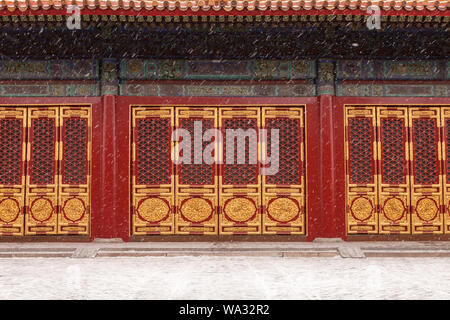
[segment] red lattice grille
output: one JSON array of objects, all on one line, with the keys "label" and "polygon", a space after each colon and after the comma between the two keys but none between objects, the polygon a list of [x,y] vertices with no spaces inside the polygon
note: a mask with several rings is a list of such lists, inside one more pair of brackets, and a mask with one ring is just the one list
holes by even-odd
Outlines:
[{"label": "red lattice grille", "polygon": [[56,136],[55,119],[51,118],[32,119],[31,142],[31,170],[30,174],[31,183],[39,185],[50,184],[54,184],[55,163],[54,159],[55,155],[55,144]]},{"label": "red lattice grille", "polygon": [[[234,164],[224,164],[223,179],[223,184],[233,184],[237,185],[252,184],[258,183],[258,164],[249,164],[249,139],[245,138],[245,150],[243,150],[245,157],[245,164],[237,164],[237,156],[239,151],[238,149],[237,138],[234,142]],[[226,133],[226,129],[240,129],[244,130],[251,129],[257,130],[257,119],[234,119],[225,119],[224,122],[225,135]],[[224,158],[227,153],[226,139],[224,139]]]},{"label": "red lattice grille", "polygon": [[381,119],[382,161],[381,163],[382,167],[382,173],[383,183],[394,184],[400,184],[404,183],[406,170],[405,153],[405,146],[404,142],[406,133],[405,134],[404,119]]},{"label": "red lattice grille", "polygon": [[414,154],[415,180],[417,184],[434,184],[439,183],[438,180],[439,170],[438,166],[437,149],[438,133],[436,129],[436,119],[428,119],[425,118],[421,119],[413,119],[413,130]]},{"label": "red lattice grille", "polygon": [[350,182],[356,184],[367,184],[373,182],[373,173],[374,169],[373,164],[373,149],[372,144],[373,138],[371,118],[349,118],[349,154],[350,164],[349,166]]},{"label": "red lattice grille", "polygon": [[71,118],[65,120],[64,124],[63,139],[63,183],[68,184],[82,184],[86,183],[88,171],[87,164],[87,152],[88,130],[88,119],[84,118]]},{"label": "red lattice grille", "polygon": [[171,173],[170,166],[170,156],[171,126],[170,119],[162,118],[147,118],[143,119],[136,119],[136,178],[137,184],[146,185],[170,184],[171,180],[170,177]]},{"label": "red lattice grille", "polygon": [[22,139],[23,139],[22,132],[22,120],[18,119],[1,119],[0,122],[0,184],[8,185],[19,184],[21,183],[21,161]]},{"label": "red lattice grille", "polygon": [[279,170],[277,174],[267,176],[267,183],[272,184],[286,185],[293,184],[301,184],[301,180],[302,170],[300,165],[301,157],[300,143],[303,138],[303,134],[300,128],[300,119],[267,119],[267,136],[269,155],[270,156],[272,152],[271,145],[271,129],[279,129]]},{"label": "red lattice grille", "polygon": [[[214,121],[211,119],[195,119],[192,118],[188,119],[180,119],[180,127],[184,129],[188,130],[191,135],[191,164],[184,164],[180,165],[179,176],[179,180],[181,184],[196,185],[207,185],[214,184],[214,166],[202,163],[203,164],[194,164],[194,156],[196,152],[194,148],[194,139],[198,139],[198,141],[202,141],[202,136],[206,130],[214,128]],[[194,122],[196,121],[201,122],[202,126],[202,132],[197,133],[198,137],[194,137]],[[197,152],[203,152],[204,148],[212,142],[205,141],[207,142],[202,142],[202,149]]]}]

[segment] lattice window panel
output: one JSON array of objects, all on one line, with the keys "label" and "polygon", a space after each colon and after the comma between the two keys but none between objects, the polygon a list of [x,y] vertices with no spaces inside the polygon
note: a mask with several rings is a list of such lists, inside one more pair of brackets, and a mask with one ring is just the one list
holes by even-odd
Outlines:
[{"label": "lattice window panel", "polygon": [[[89,234],[90,214],[90,130],[90,108],[74,106],[61,107],[45,106],[26,106],[22,107],[0,107],[0,235],[45,235],[68,234]],[[63,119],[67,121],[67,125],[63,126]],[[82,220],[76,217],[82,215]],[[71,220],[67,221],[68,216]]]},{"label": "lattice window panel", "polygon": [[90,188],[91,176],[90,172],[91,156],[91,125],[90,108],[86,107],[62,107],[60,110],[60,126],[61,136],[59,150],[60,150],[59,157],[61,160],[61,164],[59,180],[59,200],[60,212],[58,216],[58,234],[89,234],[90,220]]},{"label": "lattice window panel", "polygon": [[174,234],[174,212],[175,208],[174,183],[174,171],[171,156],[171,150],[173,146],[171,139],[172,130],[174,126],[174,109],[170,107],[133,107],[131,111],[132,131],[132,220],[131,231],[132,235]]},{"label": "lattice window panel", "polygon": [[408,234],[411,232],[410,227],[410,193],[409,168],[408,164],[409,156],[407,147],[408,139],[408,108],[404,107],[377,107],[378,139],[378,157],[380,166],[379,170],[380,178],[378,182],[379,204],[380,211],[379,216],[379,232],[382,234]]},{"label": "lattice window panel", "polygon": [[[267,140],[267,148],[262,148],[263,150],[267,149],[267,155],[261,155],[264,157],[276,157],[277,153],[279,159],[278,170],[268,171],[262,176],[263,186],[263,234],[305,234],[305,199],[304,154],[304,123],[303,108],[278,108],[264,107],[262,110],[262,127],[267,130],[266,138],[261,141]],[[276,143],[272,149],[272,138],[273,130],[278,130],[279,136],[279,140],[278,147]],[[264,158],[260,160],[264,163],[263,168],[268,168],[276,162],[275,158],[266,161]]]},{"label": "lattice window panel", "polygon": [[[234,142],[234,164],[227,163],[223,171],[223,183],[228,185],[237,184],[256,184],[258,181],[258,172],[259,168],[257,164],[250,164],[250,146],[249,139],[245,137],[245,133],[237,132],[237,138]],[[243,119],[239,118],[234,118],[232,119],[223,119],[222,124],[223,131],[225,134],[227,130],[240,130],[246,131],[250,129],[258,130],[258,119],[256,118]],[[240,149],[244,149],[244,163],[238,163],[238,153]],[[238,139],[245,139],[245,143],[240,148],[238,145]],[[227,143],[225,138],[224,145],[224,151],[227,147]],[[226,156],[226,151],[224,153]]]},{"label": "lattice window panel", "polygon": [[345,107],[346,159],[346,181],[347,193],[346,204],[347,232],[350,234],[360,233],[365,234],[378,233],[378,216],[377,209],[378,203],[377,190],[378,175],[375,161],[376,149],[376,109],[373,107]]},{"label": "lattice window panel", "polygon": [[[440,234],[448,231],[447,220],[447,192],[448,176],[444,179],[443,174],[448,172],[448,157],[449,137],[448,120],[450,113],[447,108],[427,106],[381,106],[377,107],[345,107],[346,119],[347,201],[347,233],[368,233],[365,229],[370,229],[361,218],[366,217],[368,221],[374,216],[378,217],[378,231],[372,229],[373,233],[397,234]],[[372,129],[368,123],[376,119],[377,146],[372,152]],[[377,192],[373,193],[373,185],[377,185]],[[355,213],[367,213],[358,217]],[[355,128],[356,123],[359,128]]]},{"label": "lattice window panel", "polygon": [[73,106],[55,107],[44,107],[27,107],[28,120],[27,165],[26,206],[25,235],[55,234],[66,235],[89,235],[90,221],[90,204],[91,122],[90,107]]},{"label": "lattice window panel", "polygon": [[171,168],[170,164],[167,160],[170,154],[170,144],[163,138],[170,139],[171,129],[171,118],[138,118],[136,121],[135,133],[136,137],[135,143],[137,152],[136,157],[136,170],[137,174],[136,179],[136,184],[149,185],[170,184],[170,180]]},{"label": "lattice window panel", "polygon": [[0,107],[0,236],[23,235],[24,231],[25,171],[26,149],[25,144],[26,112],[26,108],[16,108]]},{"label": "lattice window panel", "polygon": [[[305,234],[304,145],[304,108],[214,107],[185,107],[163,108],[147,106],[149,107],[132,107],[132,202],[132,235],[145,235],[170,233],[183,234],[262,234],[262,194],[261,164],[259,160],[259,130],[261,126],[261,110],[264,110],[268,129],[279,129],[281,133],[281,162],[283,166],[279,172],[269,176],[266,199],[272,215],[279,218],[267,222],[265,233],[288,234]],[[217,164],[204,163],[209,150]],[[171,145],[162,138],[171,135],[175,141]],[[227,142],[227,130],[235,130],[231,140]],[[142,219],[143,211],[147,217],[152,215],[156,217],[153,221]],[[174,148],[169,162],[166,153],[169,147]],[[226,158],[231,148],[234,150],[231,160]],[[181,129],[172,135],[167,132],[173,129]],[[196,123],[201,122],[201,128],[194,129]],[[168,175],[173,166],[174,175]],[[253,134],[252,141],[246,136]],[[210,130],[214,133],[204,137]],[[270,134],[267,145],[271,145]],[[191,143],[181,143],[186,139]],[[285,216],[294,214],[286,220]],[[244,156],[238,157],[239,151]],[[269,148],[268,153],[275,151]],[[276,214],[281,210],[281,216]]]},{"label": "lattice window panel", "polygon": [[25,235],[57,234],[58,210],[58,178],[59,166],[58,168],[59,156],[58,144],[59,138],[59,109],[56,107],[33,107],[27,109],[28,113],[28,125],[27,182],[26,203],[27,209],[25,223]]},{"label": "lattice window panel", "polygon": [[411,126],[410,135],[410,142],[411,146],[410,150],[411,166],[411,198],[412,220],[412,233],[443,233],[443,221],[442,206],[443,204],[442,191],[441,158],[441,133],[440,108],[432,107],[415,107],[410,109],[410,122]]},{"label": "lattice window panel", "polygon": [[218,163],[208,164],[203,156],[209,150],[208,145],[213,144],[214,159],[216,159],[218,148],[218,142],[219,138],[215,133],[213,142],[211,138],[207,139],[205,135],[213,130],[218,128],[217,108],[195,107],[180,107],[175,109],[176,117],[176,128],[186,130],[190,138],[190,158],[186,156],[184,161],[180,161],[176,166],[176,234],[218,234],[218,196],[217,192],[218,178]]},{"label": "lattice window panel", "polygon": [[[195,163],[195,154],[202,153],[210,142],[208,141],[203,141],[203,136],[207,130],[213,129],[217,127],[216,122],[216,109],[201,109],[197,108],[187,109],[183,109],[177,108],[177,128],[184,129],[190,133],[191,139],[191,155],[189,163],[178,166],[177,174],[179,184],[188,185],[213,185],[215,182],[215,165],[204,163],[202,156],[200,163]],[[194,131],[194,125],[196,122],[201,130]],[[197,145],[200,150],[196,152],[195,147],[195,141],[200,141]],[[203,114],[213,118],[203,118],[199,117],[199,114]],[[183,118],[185,117],[189,117],[190,112],[194,114],[194,118]]]},{"label": "lattice window panel", "polygon": [[[230,108],[219,108],[219,121],[224,139],[224,162],[219,179],[219,200],[221,211],[219,218],[219,234],[261,234],[261,186],[260,165],[258,151],[258,143],[251,144],[250,139],[246,137],[246,129],[253,129],[256,135],[251,139],[258,140],[259,129],[261,125],[260,108]],[[228,142],[226,137],[227,130],[240,129],[244,132],[236,132],[236,137]],[[244,156],[242,160],[243,164],[237,164],[239,151],[243,152]],[[234,154],[234,164],[226,160],[228,152],[230,160]],[[235,152],[226,151],[233,147]],[[243,142],[238,143],[239,139]]]}]

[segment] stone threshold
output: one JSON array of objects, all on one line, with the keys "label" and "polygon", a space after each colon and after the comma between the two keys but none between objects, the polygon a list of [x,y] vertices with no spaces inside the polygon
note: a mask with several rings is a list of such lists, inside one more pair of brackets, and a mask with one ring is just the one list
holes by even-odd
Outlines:
[{"label": "stone threshold", "polygon": [[226,242],[185,242],[181,243],[167,242],[146,242],[138,243],[122,242],[118,240],[99,240],[88,243],[56,243],[52,242],[44,243],[0,243],[0,258],[67,258],[80,259],[134,257],[178,257],[187,256],[198,257],[202,256],[231,257],[268,257],[291,258],[322,257],[348,258],[357,259],[387,257],[422,257],[450,257],[450,242],[446,241],[398,242],[344,242],[339,239],[319,239],[313,242]]}]

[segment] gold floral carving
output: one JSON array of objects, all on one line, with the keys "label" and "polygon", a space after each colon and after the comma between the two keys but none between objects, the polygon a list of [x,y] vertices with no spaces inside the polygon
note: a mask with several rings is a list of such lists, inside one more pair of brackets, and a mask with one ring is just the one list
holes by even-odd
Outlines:
[{"label": "gold floral carving", "polygon": [[0,204],[0,220],[1,220],[7,223],[14,222],[12,221],[16,220],[20,212],[20,209],[15,201],[11,199],[4,199]]},{"label": "gold floral carving", "polygon": [[85,208],[84,204],[82,200],[78,198],[72,198],[68,200],[65,203],[63,210],[66,218],[71,221],[76,221],[82,218],[82,217],[85,212]]},{"label": "gold floral carving", "polygon": [[428,198],[422,198],[417,202],[416,211],[418,215],[422,220],[429,221],[433,220],[436,216],[439,210],[436,204],[432,199]]},{"label": "gold floral carving", "polygon": [[198,222],[205,221],[211,214],[212,208],[209,202],[202,198],[194,197],[196,198],[191,198],[187,200],[182,204],[181,208],[181,212],[184,217],[189,220],[193,222]]},{"label": "gold floral carving", "polygon": [[385,203],[383,209],[384,213],[386,217],[387,218],[392,221],[396,221],[400,219],[403,215],[405,208],[402,201],[400,199],[396,198],[389,198]]},{"label": "gold floral carving", "polygon": [[270,216],[276,220],[282,222],[286,222],[291,220],[299,213],[299,209],[295,201],[289,198],[278,198],[270,202],[267,210]]},{"label": "gold floral carving", "polygon": [[51,202],[47,199],[43,198],[39,198],[33,202],[31,209],[32,215],[35,220],[42,222],[49,219],[51,216],[53,212],[53,208]]},{"label": "gold floral carving", "polygon": [[137,210],[140,216],[144,219],[150,222],[156,222],[160,221],[165,218],[169,214],[170,209],[166,202],[159,198],[148,198],[143,201],[139,206]]},{"label": "gold floral carving", "polygon": [[249,219],[254,215],[256,211],[256,207],[254,203],[248,199],[240,197],[241,198],[234,198],[227,202],[224,208],[225,213],[231,220],[239,222],[247,221]]},{"label": "gold floral carving", "polygon": [[363,197],[359,197],[354,200],[351,206],[351,210],[355,218],[361,221],[368,219],[372,214],[373,208],[372,204],[371,203],[368,199]]}]

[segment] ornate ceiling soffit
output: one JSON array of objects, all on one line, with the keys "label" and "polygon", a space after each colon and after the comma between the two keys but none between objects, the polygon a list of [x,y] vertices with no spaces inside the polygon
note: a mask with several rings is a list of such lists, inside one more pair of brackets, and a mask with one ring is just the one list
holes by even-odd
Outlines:
[{"label": "ornate ceiling soffit", "polygon": [[319,0],[290,0],[292,1],[278,0],[261,1],[253,0],[246,1],[240,0],[225,1],[205,0],[190,1],[182,0],[178,1],[146,0],[0,0],[0,10],[6,10],[13,11],[18,10],[23,11],[30,10],[47,10],[51,9],[62,10],[68,6],[75,5],[81,9],[100,10],[142,10],[171,11],[176,10],[187,11],[185,13],[201,11],[208,12],[237,10],[242,12],[247,11],[260,11],[267,12],[280,10],[284,11],[293,10],[291,11],[308,10],[365,10],[371,5],[377,5],[385,11],[394,10],[443,11],[450,9],[450,0],[393,0],[379,1],[357,0],[331,0],[327,1]]}]

